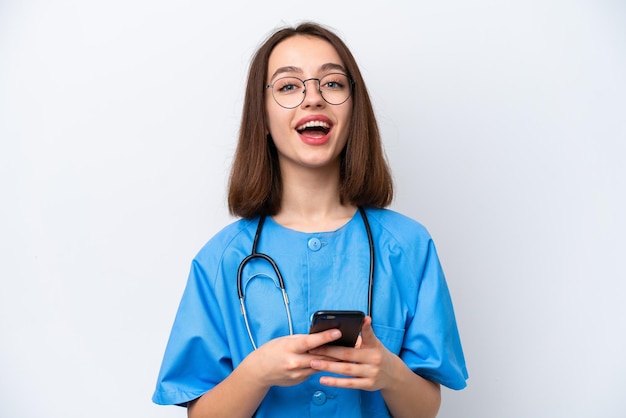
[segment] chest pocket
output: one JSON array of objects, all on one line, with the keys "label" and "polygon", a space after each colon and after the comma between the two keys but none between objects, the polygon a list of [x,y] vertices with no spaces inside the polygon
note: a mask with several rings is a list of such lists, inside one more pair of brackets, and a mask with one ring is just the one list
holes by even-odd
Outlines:
[{"label": "chest pocket", "polygon": [[383,344],[388,350],[397,355],[399,355],[402,345],[404,338],[405,330],[401,328],[395,328],[377,324],[372,324],[373,330],[376,336]]}]

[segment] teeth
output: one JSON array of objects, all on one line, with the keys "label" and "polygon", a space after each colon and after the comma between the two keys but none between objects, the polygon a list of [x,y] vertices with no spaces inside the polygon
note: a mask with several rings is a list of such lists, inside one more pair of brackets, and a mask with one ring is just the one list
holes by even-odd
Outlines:
[{"label": "teeth", "polygon": [[299,131],[303,130],[307,128],[321,127],[326,129],[330,129],[330,125],[326,122],[317,120],[313,120],[306,123],[295,128]]}]

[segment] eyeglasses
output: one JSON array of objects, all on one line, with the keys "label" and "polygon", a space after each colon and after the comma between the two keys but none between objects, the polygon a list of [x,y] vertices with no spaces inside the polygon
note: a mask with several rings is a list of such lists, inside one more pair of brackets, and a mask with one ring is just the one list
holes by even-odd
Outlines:
[{"label": "eyeglasses", "polygon": [[328,103],[332,105],[339,105],[347,101],[351,94],[352,90],[353,82],[347,75],[340,73],[331,73],[319,78],[311,78],[304,80],[292,76],[279,78],[273,84],[269,84],[264,88],[272,90],[272,95],[277,104],[284,108],[291,109],[297,107],[304,101],[306,93],[306,82],[314,80],[318,82],[318,90],[323,99]]}]

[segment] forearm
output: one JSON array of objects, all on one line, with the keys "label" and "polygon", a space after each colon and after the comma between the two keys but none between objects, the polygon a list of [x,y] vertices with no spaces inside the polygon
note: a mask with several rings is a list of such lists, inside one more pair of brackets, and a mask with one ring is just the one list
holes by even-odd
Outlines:
[{"label": "forearm", "polygon": [[417,418],[433,418],[437,415],[441,402],[440,385],[421,377],[408,368],[400,358],[396,357],[393,374],[395,378],[390,386],[384,389],[381,389],[381,393],[393,417],[398,418],[408,417]]},{"label": "forearm", "polygon": [[270,387],[263,386],[251,373],[246,372],[246,363],[244,362],[229,375],[226,379],[209,391],[188,405],[188,418],[226,417],[231,418],[240,417],[251,417],[259,406]]}]

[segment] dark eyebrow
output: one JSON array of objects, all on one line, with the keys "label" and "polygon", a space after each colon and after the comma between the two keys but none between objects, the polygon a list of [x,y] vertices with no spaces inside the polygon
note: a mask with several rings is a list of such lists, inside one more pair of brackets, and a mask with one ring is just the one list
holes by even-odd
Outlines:
[{"label": "dark eyebrow", "polygon": [[340,71],[345,74],[347,74],[346,70],[342,65],[333,63],[326,63],[320,67],[320,71],[323,72],[330,70],[336,70]]},{"label": "dark eyebrow", "polygon": [[285,67],[280,67],[274,72],[270,78],[270,80],[273,80],[276,76],[281,74],[284,73],[302,73],[302,71],[300,68],[293,66],[287,66]]},{"label": "dark eyebrow", "polygon": [[[303,72],[301,68],[293,66],[287,66],[283,67],[279,67],[271,76],[270,80],[272,80],[277,76],[283,73],[297,73],[302,74]],[[331,70],[337,70],[347,74],[346,70],[342,65],[334,63],[326,63],[320,66],[319,72],[325,72]]]}]

